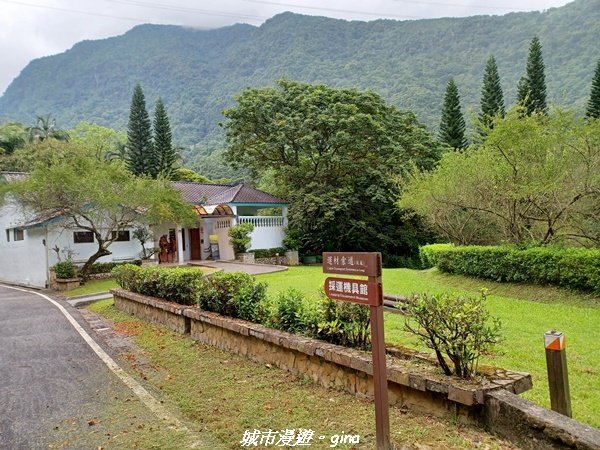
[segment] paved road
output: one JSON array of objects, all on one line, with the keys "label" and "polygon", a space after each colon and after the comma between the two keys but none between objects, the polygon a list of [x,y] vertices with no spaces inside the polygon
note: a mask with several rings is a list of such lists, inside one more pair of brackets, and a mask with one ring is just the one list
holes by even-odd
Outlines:
[{"label": "paved road", "polygon": [[[34,294],[13,290],[0,285],[0,449],[96,448],[96,442],[105,441],[124,429],[123,424],[130,426],[132,420],[157,423],[157,419],[121,381],[113,374],[93,351],[57,307],[50,302]],[[71,314],[85,329],[90,330],[77,311],[64,304]]]}]

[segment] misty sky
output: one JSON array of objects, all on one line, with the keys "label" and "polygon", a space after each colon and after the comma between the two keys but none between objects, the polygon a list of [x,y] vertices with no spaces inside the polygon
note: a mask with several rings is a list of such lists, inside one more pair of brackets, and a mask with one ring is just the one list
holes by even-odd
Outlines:
[{"label": "misty sky", "polygon": [[571,0],[355,0],[205,0],[201,1],[165,0],[0,0],[0,54],[2,58],[0,69],[0,93],[4,92],[7,86],[32,59],[65,51],[81,40],[102,38],[122,34],[137,24],[144,23],[172,24],[206,28],[213,28],[240,22],[259,25],[277,13],[289,11],[310,15],[319,15],[352,20],[373,20],[379,18],[406,20],[427,18],[487,14],[503,14],[513,11],[541,10],[564,5]]}]

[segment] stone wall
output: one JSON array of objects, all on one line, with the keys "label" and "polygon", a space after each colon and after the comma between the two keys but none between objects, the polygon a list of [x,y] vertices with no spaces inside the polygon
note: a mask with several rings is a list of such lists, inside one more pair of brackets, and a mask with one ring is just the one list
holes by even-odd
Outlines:
[{"label": "stone wall", "polygon": [[[481,425],[527,449],[567,449],[600,450],[600,430],[576,421],[536,405],[516,395],[531,388],[531,377],[527,374],[497,369],[493,378],[481,383],[471,383],[424,369],[422,364],[415,365],[410,363],[414,355],[410,355],[405,359],[388,355],[387,372],[390,405],[436,416],[449,416],[458,421]],[[189,333],[193,339],[249,358],[260,363],[271,364],[312,380],[325,387],[341,389],[360,397],[371,399],[373,394],[371,355],[367,353],[272,329],[256,324],[154,298],[117,289],[112,291],[117,308],[181,333]],[[397,355],[399,351],[391,349],[390,353]]]},{"label": "stone wall", "polygon": [[568,417],[539,406],[510,392],[503,390],[486,393],[484,414],[485,426],[517,444],[522,448],[534,450],[561,449],[596,450],[600,449],[600,430],[572,419]]},{"label": "stone wall", "polygon": [[122,290],[111,290],[114,296],[115,306],[121,310],[151,322],[163,325],[172,330],[180,333],[185,334],[190,332],[190,320],[183,315],[183,313],[187,307],[179,305],[175,303]]},{"label": "stone wall", "polygon": [[[172,330],[190,333],[193,339],[249,358],[262,363],[267,363],[309,378],[322,386],[339,388],[363,398],[373,398],[371,354],[365,352],[331,344],[318,340],[268,328],[261,325],[208,312],[121,290],[113,290],[116,307],[156,323],[163,323]],[[519,393],[531,387],[531,377],[527,374],[506,371],[505,375],[483,385],[445,376],[436,369],[425,370],[422,364],[416,365],[410,361],[388,356],[387,373],[390,404],[437,416],[451,415],[465,422],[480,423],[485,393],[497,389],[510,389]]]}]

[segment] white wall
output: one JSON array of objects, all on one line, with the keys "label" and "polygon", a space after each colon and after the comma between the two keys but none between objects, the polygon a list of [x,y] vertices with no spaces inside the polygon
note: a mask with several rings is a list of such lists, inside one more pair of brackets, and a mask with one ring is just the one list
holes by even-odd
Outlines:
[{"label": "white wall", "polygon": [[[97,242],[91,243],[75,243],[73,236],[75,229],[65,228],[66,223],[62,221],[53,222],[46,227],[35,227],[24,230],[24,239],[20,241],[14,241],[14,226],[24,222],[23,212],[10,201],[0,208],[0,281],[5,281],[37,287],[45,287],[47,283],[47,268],[52,266],[58,262],[58,254],[52,249],[58,247],[62,261],[67,258],[67,253],[72,252],[72,259],[77,263],[84,263],[97,249]],[[98,262],[107,262],[137,259],[141,251],[141,245],[133,236],[133,229],[130,229],[130,241],[114,242],[108,247],[112,254],[99,259]],[[7,242],[6,233],[8,228],[11,240]]]},{"label": "white wall", "polygon": [[252,239],[250,250],[263,249],[282,247],[282,244],[285,233],[285,217],[279,216],[238,216],[238,223],[252,223],[254,226],[254,230],[250,235]]},{"label": "white wall", "polygon": [[[49,263],[51,267],[58,262],[57,254],[53,249],[56,245],[61,251],[61,258],[66,260],[66,255],[65,248],[73,252],[72,260],[78,264],[84,263],[91,255],[97,251],[98,245],[96,241],[92,243],[75,243],[73,235],[77,229],[68,228],[64,228],[65,223],[57,223],[48,226],[49,258]],[[96,262],[118,262],[140,258],[141,248],[140,242],[133,237],[134,228],[130,230],[130,241],[114,242],[107,248],[113,254],[99,258]]]},{"label": "white wall", "polygon": [[[21,217],[20,213],[13,204],[9,203],[0,208],[0,281],[22,284],[34,287],[45,287],[47,279],[46,260],[46,249],[44,245],[45,229],[34,229],[24,230],[24,239],[20,241],[14,241],[14,231],[11,227],[21,222]],[[10,241],[7,242],[6,229],[9,229]]]}]

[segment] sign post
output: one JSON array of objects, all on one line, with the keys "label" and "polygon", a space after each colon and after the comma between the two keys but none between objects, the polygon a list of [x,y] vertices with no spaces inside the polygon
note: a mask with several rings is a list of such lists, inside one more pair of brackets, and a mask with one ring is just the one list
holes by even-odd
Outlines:
[{"label": "sign post", "polygon": [[383,290],[381,278],[381,254],[376,252],[324,252],[323,257],[323,272],[334,274],[368,276],[368,281],[346,278],[328,277],[325,281],[325,292],[328,298],[362,304],[370,307],[371,337],[373,368],[373,377],[375,404],[377,450],[390,450],[389,411],[385,349],[383,313]]},{"label": "sign post", "polygon": [[572,417],[572,413],[567,366],[566,351],[566,345],[564,333],[552,330],[544,333],[544,338],[547,368],[551,405],[551,409],[568,417]]}]

